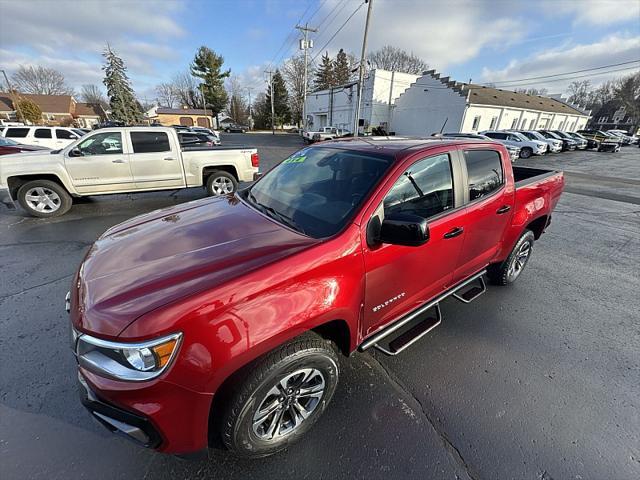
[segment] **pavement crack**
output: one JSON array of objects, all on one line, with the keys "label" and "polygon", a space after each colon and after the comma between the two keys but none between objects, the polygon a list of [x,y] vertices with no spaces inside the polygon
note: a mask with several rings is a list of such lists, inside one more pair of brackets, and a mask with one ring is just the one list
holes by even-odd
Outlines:
[{"label": "pavement crack", "polygon": [[393,386],[402,394],[406,396],[419,407],[420,412],[424,418],[437,434],[447,451],[458,465],[462,468],[471,480],[479,480],[480,476],[476,473],[464,458],[461,452],[453,443],[445,431],[432,417],[425,407],[420,399],[412,393],[410,389],[390,370],[372,354],[367,355],[375,362],[384,373]]},{"label": "pavement crack", "polygon": [[55,283],[73,276],[73,273],[55,279],[47,282],[29,287],[18,292],[3,296],[0,296],[0,302],[12,297],[20,295],[30,291],[34,289],[49,285]]}]

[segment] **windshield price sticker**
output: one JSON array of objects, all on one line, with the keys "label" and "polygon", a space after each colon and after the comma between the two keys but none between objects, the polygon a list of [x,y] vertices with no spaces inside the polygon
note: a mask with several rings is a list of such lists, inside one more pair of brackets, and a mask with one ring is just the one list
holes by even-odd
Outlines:
[{"label": "windshield price sticker", "polygon": [[307,148],[302,150],[296,153],[282,162],[284,164],[290,164],[303,163],[306,159]]}]

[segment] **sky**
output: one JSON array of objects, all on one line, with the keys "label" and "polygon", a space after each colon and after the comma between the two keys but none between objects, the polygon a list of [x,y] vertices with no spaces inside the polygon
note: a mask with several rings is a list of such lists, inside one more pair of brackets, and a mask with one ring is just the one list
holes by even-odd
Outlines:
[{"label": "sky", "polygon": [[[136,93],[143,101],[154,102],[156,85],[187,69],[198,47],[205,44],[224,57],[225,65],[253,95],[265,89],[265,69],[279,67],[286,58],[298,53],[296,23],[307,23],[319,31],[311,35],[315,45],[309,55],[318,57],[327,50],[333,56],[340,47],[359,56],[367,7],[362,0],[94,0],[0,0],[0,68],[10,74],[21,65],[42,65],[60,70],[77,92],[83,84],[102,84],[101,53],[107,41],[125,60]],[[640,0],[373,0],[368,52],[389,44],[414,53],[443,75],[459,81],[492,82],[499,86],[547,88],[550,93],[563,93],[570,81],[557,77],[507,83],[499,83],[629,62],[633,63],[586,73],[579,80],[590,80],[594,86],[606,80],[640,70]]]}]

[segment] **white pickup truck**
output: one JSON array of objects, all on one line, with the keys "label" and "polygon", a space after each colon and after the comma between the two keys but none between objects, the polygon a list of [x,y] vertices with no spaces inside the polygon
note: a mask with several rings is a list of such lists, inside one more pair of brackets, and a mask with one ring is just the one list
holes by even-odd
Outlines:
[{"label": "white pickup truck", "polygon": [[351,133],[347,130],[328,126],[330,127],[324,127],[318,131],[305,131],[303,134],[303,138],[306,143],[310,143],[327,140],[332,140],[338,138],[345,137]]},{"label": "white pickup truck", "polygon": [[29,214],[38,217],[49,217],[62,215],[71,208],[73,197],[107,194],[176,189],[190,187],[205,186],[209,195],[222,195],[234,192],[240,182],[254,180],[258,172],[259,160],[257,150],[252,148],[236,148],[214,147],[207,149],[190,149],[181,147],[176,131],[172,128],[154,127],[121,127],[100,129],[90,133],[60,150],[7,155],[0,157],[0,201],[7,202],[17,201]]}]

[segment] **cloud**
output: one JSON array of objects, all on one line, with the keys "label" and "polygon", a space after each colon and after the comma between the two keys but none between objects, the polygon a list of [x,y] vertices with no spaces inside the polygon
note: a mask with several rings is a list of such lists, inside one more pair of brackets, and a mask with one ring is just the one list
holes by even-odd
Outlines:
[{"label": "cloud", "polygon": [[117,0],[102,1],[85,0],[81,2],[61,0],[57,1],[31,0],[21,2],[3,1],[1,5],[2,13],[0,17],[0,61],[10,74],[19,65],[44,65],[59,70],[64,73],[68,83],[76,87],[84,83],[100,83],[102,79],[101,54],[107,42],[123,57],[132,77],[157,75],[157,63],[169,62],[179,57],[170,42],[183,36],[185,32],[175,19],[183,5],[177,2],[156,0],[137,2]]},{"label": "cloud", "polygon": [[[441,69],[465,62],[475,57],[485,48],[502,46],[517,41],[524,36],[526,23],[519,20],[519,10],[511,8],[495,8],[495,2],[487,0],[453,0],[446,2],[434,2],[398,0],[377,0],[374,4],[367,51],[375,51],[388,43],[414,53],[422,58],[434,68]],[[331,42],[329,49],[331,53],[341,47],[348,51],[360,52],[366,11],[364,6]],[[336,19],[324,25],[322,30],[315,38],[315,47],[319,50],[359,4],[353,1],[343,9]],[[330,0],[323,9],[324,13],[316,17],[321,20],[336,7],[337,0]],[[509,4],[501,3],[501,7]],[[322,53],[317,50],[313,54]]]},{"label": "cloud", "polygon": [[[496,82],[563,73],[631,61],[636,63],[613,68],[635,67],[640,70],[640,36],[622,36],[617,33],[590,44],[567,45],[541,51],[525,59],[512,60],[506,68],[497,70],[483,69],[481,78],[483,82]],[[552,81],[542,79],[522,83],[530,83],[526,87],[546,88],[550,91],[564,91],[569,83],[575,79]],[[593,85],[631,73],[633,71],[621,71],[612,73],[602,73],[595,71],[589,76],[584,77],[574,80],[590,80]],[[499,88],[515,88],[515,83],[510,87],[502,87],[498,84]],[[588,71],[578,75],[588,75]]]},{"label": "cloud", "polygon": [[590,25],[603,26],[626,22],[636,22],[636,26],[640,19],[640,1],[636,0],[594,0],[568,1],[546,0],[542,6],[544,11],[548,14],[553,15],[566,15],[574,18],[574,24],[579,25]]}]

